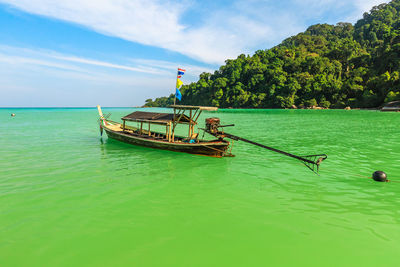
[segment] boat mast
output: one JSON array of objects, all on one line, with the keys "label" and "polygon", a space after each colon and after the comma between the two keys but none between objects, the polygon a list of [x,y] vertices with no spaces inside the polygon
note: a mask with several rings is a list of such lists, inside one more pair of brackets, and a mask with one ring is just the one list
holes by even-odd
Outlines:
[{"label": "boat mast", "polygon": [[[174,101],[174,105],[176,105],[176,89],[175,87]],[[177,72],[177,78],[178,80],[179,69],[178,67]],[[174,112],[175,114],[175,110],[174,108]]]},{"label": "boat mast", "polygon": [[[174,142],[174,132],[175,128],[176,124],[175,126],[176,114],[176,108],[174,108],[173,126],[172,133],[172,142]],[[174,107],[176,104],[176,89],[175,87],[174,102]],[[178,67],[177,74],[177,80],[178,78],[179,68]]]}]

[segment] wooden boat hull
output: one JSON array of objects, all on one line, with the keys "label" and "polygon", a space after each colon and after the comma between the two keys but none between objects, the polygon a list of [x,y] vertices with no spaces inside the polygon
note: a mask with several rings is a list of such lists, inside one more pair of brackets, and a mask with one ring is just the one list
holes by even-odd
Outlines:
[{"label": "wooden boat hull", "polygon": [[105,127],[103,127],[106,132],[108,137],[125,143],[141,146],[153,148],[187,153],[203,155],[215,157],[232,156],[231,154],[227,152],[230,143],[226,140],[210,142],[189,143],[187,142],[177,142],[173,143],[162,140],[156,140],[152,138],[148,138],[141,136],[137,136],[127,133],[119,131],[114,131]]}]

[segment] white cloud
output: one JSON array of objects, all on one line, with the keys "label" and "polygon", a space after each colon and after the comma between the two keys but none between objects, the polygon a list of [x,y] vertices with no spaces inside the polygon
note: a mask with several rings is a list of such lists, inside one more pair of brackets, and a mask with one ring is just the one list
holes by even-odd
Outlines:
[{"label": "white cloud", "polygon": [[53,55],[52,57],[55,59],[66,61],[79,63],[96,66],[103,67],[125,70],[136,72],[140,72],[154,74],[162,74],[163,71],[148,67],[134,67],[123,65],[106,62],[97,60],[82,58],[73,56],[69,56]]},{"label": "white cloud", "polygon": [[[152,68],[156,68],[160,71],[162,70],[166,70],[168,71],[168,75],[172,73],[176,73],[177,69],[177,66],[183,67],[187,71],[185,75],[185,77],[197,78],[200,74],[204,72],[208,72],[213,73],[215,69],[199,66],[185,63],[177,62],[172,62],[159,60],[139,59],[130,59],[129,61],[141,67],[147,66],[151,66]],[[195,80],[197,79],[193,79],[193,81]]]},{"label": "white cloud", "polygon": [[[146,99],[169,95],[174,90],[176,75],[176,66],[181,65],[175,62],[140,59],[127,59],[126,64],[116,63],[68,55],[49,50],[38,50],[0,45],[0,90],[2,94],[0,101],[0,106],[40,106],[44,105],[59,106],[89,106],[99,103],[109,106],[121,106],[142,105]],[[200,66],[192,65],[184,65],[190,75],[183,78],[186,83],[197,80],[197,76],[202,72],[211,70]]]},{"label": "white cloud", "polygon": [[14,55],[11,55],[0,53],[0,62],[5,63],[10,65],[8,66],[18,66],[22,65],[29,66],[34,66],[32,65],[39,66],[53,68],[67,70],[77,72],[84,72],[84,70],[75,66],[64,64],[62,64],[41,59],[36,58],[32,58]]},{"label": "white cloud", "polygon": [[60,53],[55,51],[49,50],[32,49],[0,45],[0,63],[6,64],[17,69],[21,66],[36,70],[40,69],[45,74],[50,72],[55,73],[69,73],[69,75],[79,75],[80,78],[84,77],[89,80],[98,79],[102,81],[106,80],[120,82],[122,76],[144,79],[142,77],[151,77],[150,81],[154,81],[159,78],[164,79],[174,79],[177,70],[177,66],[183,66],[187,71],[184,81],[189,82],[195,81],[202,72],[213,72],[213,69],[190,64],[184,64],[180,62],[174,62],[158,60],[140,59],[127,59],[126,64],[120,64],[70,55]]},{"label": "white cloud", "polygon": [[374,6],[379,5],[383,3],[387,3],[391,0],[293,0],[296,4],[302,7],[298,10],[302,10],[302,14],[306,10],[312,11],[314,15],[320,15],[325,13],[331,10],[344,10],[349,13],[344,18],[343,16],[342,21],[349,22],[353,23],[362,18],[363,13],[368,12]]},{"label": "white cloud", "polygon": [[[348,19],[354,22],[373,6],[379,4],[383,0],[290,0],[284,1],[260,0],[234,0],[229,4],[225,3],[219,7],[217,2],[211,9],[205,4],[194,1],[186,0],[182,1],[142,0],[74,0],[63,1],[45,0],[0,0],[0,3],[5,3],[26,12],[79,24],[103,34],[117,37],[130,41],[175,51],[204,62],[222,64],[227,58],[233,58],[242,53],[251,53],[258,49],[264,49],[278,43],[282,40],[305,29],[310,21],[334,23]],[[321,21],[324,17],[333,14],[340,14],[344,16],[336,21]],[[196,17],[188,19],[194,12]]]},{"label": "white cloud", "polygon": [[368,12],[373,8],[371,7],[377,6],[381,4],[390,2],[390,0],[354,0],[354,6],[356,7],[357,11],[354,12],[349,18],[349,19],[351,22],[355,22],[360,19],[362,18],[362,14],[366,12]]},{"label": "white cloud", "polygon": [[180,4],[176,2],[152,0],[74,0],[64,1],[42,0],[0,0],[2,2],[29,13],[46,16],[82,25],[106,35],[114,36],[138,43],[159,47],[178,52],[202,61],[212,63],[222,63],[225,59],[234,57],[243,52],[247,52],[248,48],[256,41],[265,38],[270,31],[269,27],[248,17],[237,17],[237,14],[227,11],[204,11],[203,18],[204,22],[201,26],[195,27],[183,24],[180,20],[183,14],[190,6],[189,4]]},{"label": "white cloud", "polygon": [[377,6],[383,3],[387,3],[391,0],[355,0],[354,2],[356,7],[358,8],[359,12],[365,12],[370,11],[370,10],[373,6]]},{"label": "white cloud", "polygon": [[87,73],[91,68],[88,66],[127,71],[136,73],[153,74],[160,76],[165,76],[173,74],[173,71],[168,71],[160,67],[163,63],[172,66],[174,62],[139,60],[141,59],[134,60],[130,60],[133,64],[125,64],[127,65],[113,63],[104,61],[62,54],[58,52],[50,50],[43,50],[37,49],[35,50],[24,48],[0,45],[0,62],[6,63],[12,65],[19,65],[23,64],[29,66],[39,66],[67,70],[76,72]]}]

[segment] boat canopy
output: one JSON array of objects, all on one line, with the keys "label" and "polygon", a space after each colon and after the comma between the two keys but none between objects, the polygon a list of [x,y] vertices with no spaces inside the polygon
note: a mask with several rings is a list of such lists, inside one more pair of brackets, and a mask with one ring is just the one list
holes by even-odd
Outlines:
[{"label": "boat canopy", "polygon": [[172,113],[160,113],[150,112],[136,111],[123,117],[121,119],[125,121],[146,122],[148,122],[158,124],[167,124],[171,122],[182,123],[190,123],[191,121],[189,117],[183,114],[183,115],[178,117]]}]

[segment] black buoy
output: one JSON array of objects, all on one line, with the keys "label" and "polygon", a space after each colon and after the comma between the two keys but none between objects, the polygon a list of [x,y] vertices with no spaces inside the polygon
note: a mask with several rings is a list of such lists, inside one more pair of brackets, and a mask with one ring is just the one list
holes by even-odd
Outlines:
[{"label": "black buoy", "polygon": [[381,171],[375,171],[372,176],[373,180],[377,181],[378,182],[385,182],[389,181],[387,179],[387,174],[385,172]]}]

